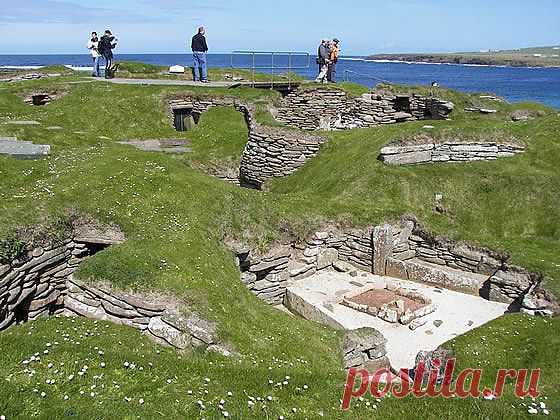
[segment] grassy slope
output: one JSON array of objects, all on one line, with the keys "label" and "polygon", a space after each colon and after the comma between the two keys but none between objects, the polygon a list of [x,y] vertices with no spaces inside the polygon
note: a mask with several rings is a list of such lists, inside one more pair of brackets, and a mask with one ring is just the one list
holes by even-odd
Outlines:
[{"label": "grassy slope", "polygon": [[[322,410],[327,418],[340,417],[337,408],[343,377],[339,370],[338,333],[285,315],[256,300],[240,283],[234,261],[223,245],[224,235],[245,236],[264,246],[278,237],[279,226],[300,235],[330,218],[364,225],[412,211],[440,232],[512,250],[516,262],[543,269],[552,279],[558,277],[558,178],[556,166],[559,150],[553,140],[559,121],[553,116],[513,127],[518,136],[531,135],[530,151],[524,156],[493,163],[388,169],[375,160],[380,146],[389,139],[420,130],[421,123],[334,134],[317,159],[290,178],[272,183],[273,194],[242,190],[203,174],[191,166],[238,159],[242,150],[244,125],[240,117],[227,110],[215,110],[205,115],[195,131],[184,135],[193,142],[193,154],[179,157],[145,153],[114,143],[129,138],[180,137],[171,127],[160,97],[184,89],[90,84],[71,85],[72,93],[47,107],[35,108],[23,104],[16,92],[48,82],[38,81],[0,87],[0,116],[38,120],[44,124],[38,127],[0,126],[1,133],[54,145],[52,158],[44,161],[18,161],[0,156],[0,229],[3,238],[15,225],[39,222],[52,223],[61,209],[71,207],[122,226],[129,239],[125,244],[106,250],[87,262],[79,274],[85,278],[109,279],[120,286],[171,290],[207,316],[220,322],[220,334],[246,356],[241,362],[224,361],[224,368],[210,367],[211,356],[187,357],[177,362],[175,353],[169,351],[153,373],[154,381],[146,383],[141,376],[128,377],[117,368],[123,359],[140,360],[142,347],[119,346],[117,341],[143,343],[136,332],[111,326],[107,327],[117,338],[80,338],[87,346],[71,346],[58,352],[55,361],[69,363],[93,357],[91,346],[103,348],[114,367],[104,380],[122,381],[122,394],[104,394],[103,405],[91,404],[88,398],[78,398],[69,405],[38,397],[31,391],[47,380],[44,365],[36,378],[28,379],[17,364],[72,325],[56,320],[27,325],[0,336],[0,347],[15,349],[1,354],[0,369],[7,385],[0,393],[0,414],[27,416],[36,413],[52,417],[72,408],[85,417],[111,412],[124,415],[160,413],[170,416],[190,415],[193,400],[184,395],[187,388],[200,386],[200,378],[226,373],[223,387],[210,391],[208,398],[221,399],[226,390],[264,396],[268,391],[268,367],[277,358],[294,363],[294,367],[274,370],[274,380],[285,374],[310,385],[311,394],[285,392],[270,409],[270,418],[288,414],[293,405],[311,419]],[[425,418],[441,418],[442,411],[463,418],[524,414],[520,409],[510,410],[508,400],[491,404],[458,401],[454,402],[383,402],[385,417],[396,417],[412,407]],[[506,317],[498,324],[510,333],[517,326],[537,338],[532,362],[546,367],[552,363],[547,349],[558,350],[558,345],[546,338],[559,321],[548,324],[522,317]],[[549,397],[558,400],[558,371],[548,368],[543,382]],[[443,191],[450,216],[438,216],[431,212],[433,193]],[[474,116],[473,125],[508,126],[498,120],[510,111],[505,109],[501,115],[487,119]],[[76,396],[77,387],[60,380],[54,393],[59,398],[66,393]],[[466,354],[465,338],[458,339],[458,349],[465,365],[479,360]],[[124,395],[151,402],[144,407],[123,403]],[[249,100],[267,93],[244,90],[236,93]],[[229,412],[247,416],[243,398]],[[512,338],[502,337],[491,348],[501,352]],[[169,388],[160,379],[177,374],[177,386]],[[489,356],[488,367],[501,367],[501,358]],[[455,124],[470,127],[466,117],[459,112]],[[491,332],[492,325],[473,333],[474,338]],[[63,131],[46,131],[47,125],[62,125]],[[371,412],[362,405],[351,417]],[[511,360],[515,366],[525,367],[527,359]],[[81,328],[95,328],[95,323],[80,321]],[[144,356],[153,358],[153,345],[144,343],[151,353]],[[299,367],[297,358],[309,362]],[[215,128],[226,120],[225,129]]]}]

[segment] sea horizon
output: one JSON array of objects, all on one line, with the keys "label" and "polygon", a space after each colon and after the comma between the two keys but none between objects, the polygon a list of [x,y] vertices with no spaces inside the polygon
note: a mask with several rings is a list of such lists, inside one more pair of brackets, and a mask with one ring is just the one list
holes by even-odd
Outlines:
[{"label": "sea horizon", "polygon": [[[339,64],[337,81],[349,81],[358,83],[371,88],[381,82],[408,85],[429,85],[434,81],[443,87],[454,89],[467,93],[476,93],[493,94],[512,102],[537,102],[560,110],[560,69],[552,67],[519,67],[495,65],[479,65],[448,63],[432,63],[385,60],[368,60],[366,56],[342,56]],[[76,70],[87,71],[91,69],[91,57],[86,53],[75,54],[0,54],[0,69],[18,69],[31,70],[50,65],[64,65]],[[182,53],[132,54],[116,54],[117,61],[135,61],[164,66],[179,65],[188,66],[192,65],[192,54],[186,51]],[[313,53],[301,53],[309,56],[301,56],[294,72],[309,80],[315,79],[316,67]],[[232,68],[232,53],[210,53],[208,57],[209,66],[219,68]],[[233,68],[246,68],[250,63],[235,54]],[[258,69],[257,71],[271,73],[266,69]],[[283,61],[280,54],[276,60]]]}]

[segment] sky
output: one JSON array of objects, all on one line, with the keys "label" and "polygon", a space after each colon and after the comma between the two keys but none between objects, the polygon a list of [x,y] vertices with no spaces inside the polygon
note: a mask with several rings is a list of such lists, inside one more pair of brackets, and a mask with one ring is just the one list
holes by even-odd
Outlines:
[{"label": "sky", "polygon": [[536,0],[532,2],[513,0],[349,0],[345,1],[293,0],[261,1],[239,0],[42,0],[0,0],[0,54],[68,54],[87,53],[85,45],[92,29],[101,32],[109,27],[119,38],[118,53],[184,53],[187,49],[187,41],[199,25],[207,26],[207,39],[212,53],[227,53],[235,50],[298,51],[312,52],[321,38],[340,38],[344,55],[365,55],[377,53],[469,51],[555,45],[560,45],[560,0]]}]

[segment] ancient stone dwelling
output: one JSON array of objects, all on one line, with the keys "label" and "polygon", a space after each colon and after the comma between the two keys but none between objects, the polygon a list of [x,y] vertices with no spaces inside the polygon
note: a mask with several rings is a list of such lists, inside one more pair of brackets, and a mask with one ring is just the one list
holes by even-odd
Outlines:
[{"label": "ancient stone dwelling", "polygon": [[382,91],[374,91],[364,94],[357,98],[352,98],[342,90],[330,88],[301,88],[292,92],[282,99],[276,117],[280,121],[292,126],[305,130],[318,130],[349,129],[418,120],[431,120],[446,119],[454,108],[453,103],[434,97],[423,96],[415,94],[395,94]]}]

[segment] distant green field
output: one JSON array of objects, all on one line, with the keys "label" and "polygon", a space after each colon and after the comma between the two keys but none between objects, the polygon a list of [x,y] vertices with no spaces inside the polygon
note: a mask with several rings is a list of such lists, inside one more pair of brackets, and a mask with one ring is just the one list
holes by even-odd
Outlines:
[{"label": "distant green field", "polygon": [[378,54],[369,56],[368,59],[420,62],[486,65],[499,65],[519,67],[555,67],[560,66],[560,47],[537,47],[514,50],[508,50],[481,52],[436,53]]}]

